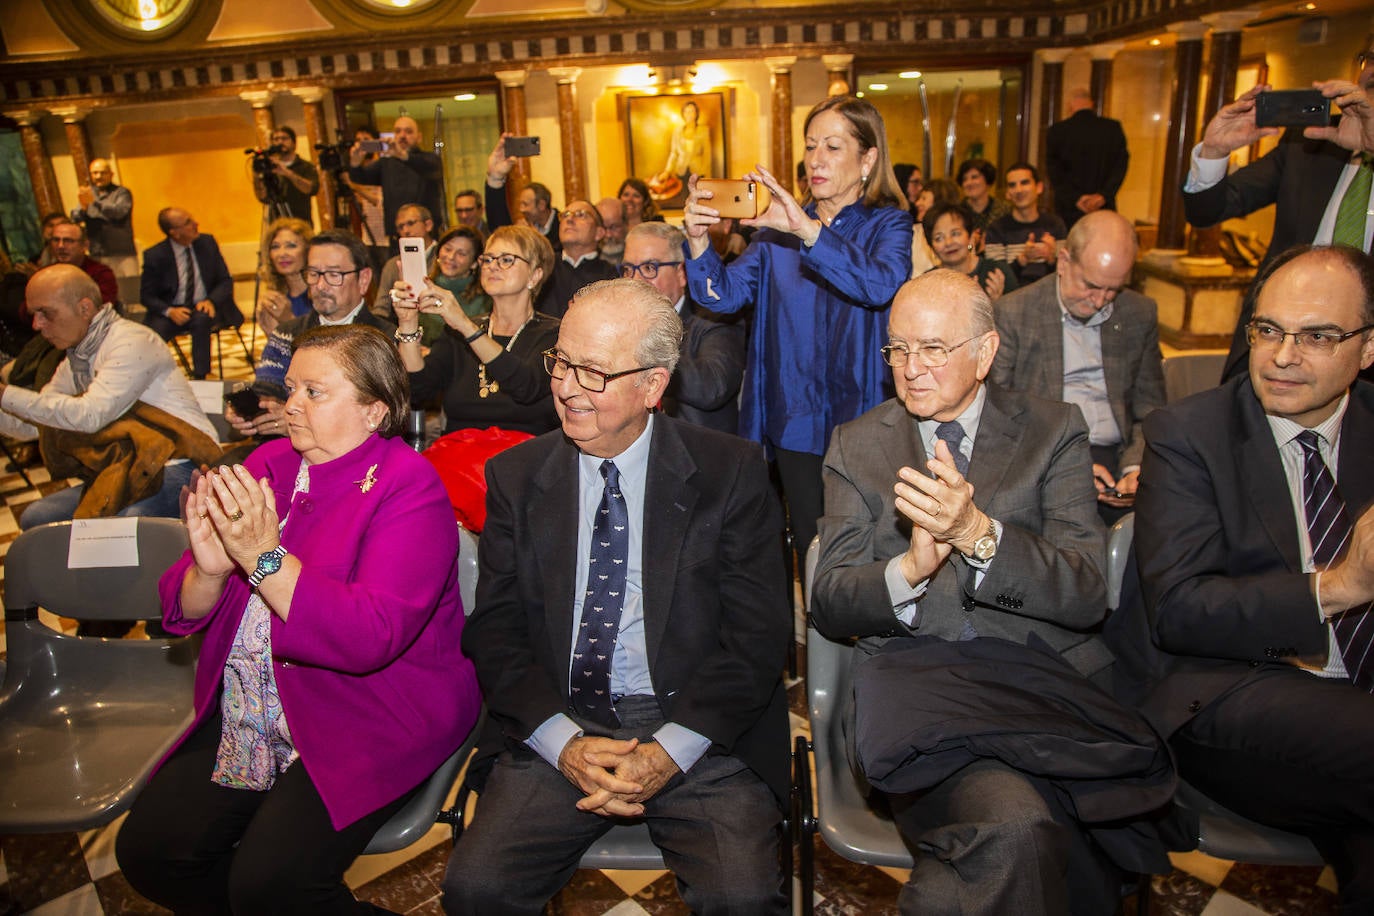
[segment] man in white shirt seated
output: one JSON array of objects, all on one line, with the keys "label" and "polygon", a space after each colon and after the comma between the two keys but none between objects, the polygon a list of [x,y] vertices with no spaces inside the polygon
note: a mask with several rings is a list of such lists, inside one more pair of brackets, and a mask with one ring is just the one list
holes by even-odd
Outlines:
[{"label": "man in white shirt seated", "polygon": [[[155,472],[148,483],[155,487],[152,493],[120,507],[91,512],[90,502],[80,514],[177,517],[180,490],[200,460],[215,460],[219,454],[214,429],[162,340],[153,330],[118,316],[111,306],[102,303],[98,286],[86,273],[71,264],[56,264],[35,273],[25,290],[35,329],[55,347],[67,351],[67,358],[40,392],[0,384],[0,434],[23,439],[37,438],[43,429],[90,435],[93,446],[112,423],[130,418],[137,406],[143,419],[145,408],[156,408],[166,419],[158,428],[175,443],[157,485]],[[21,516],[22,529],[77,516],[87,487],[79,486],[50,495],[29,505]],[[76,456],[44,454],[50,467],[56,459]],[[130,480],[130,495],[137,496],[141,489]]]}]

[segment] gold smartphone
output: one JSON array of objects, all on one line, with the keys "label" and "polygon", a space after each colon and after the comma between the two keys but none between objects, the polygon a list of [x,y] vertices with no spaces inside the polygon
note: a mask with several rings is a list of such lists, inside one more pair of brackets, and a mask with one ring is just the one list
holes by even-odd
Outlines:
[{"label": "gold smartphone", "polygon": [[736,179],[698,179],[698,189],[710,191],[713,195],[705,204],[717,210],[721,217],[738,219],[747,218],[754,218],[766,211],[771,202],[771,194],[768,188],[760,182]]}]

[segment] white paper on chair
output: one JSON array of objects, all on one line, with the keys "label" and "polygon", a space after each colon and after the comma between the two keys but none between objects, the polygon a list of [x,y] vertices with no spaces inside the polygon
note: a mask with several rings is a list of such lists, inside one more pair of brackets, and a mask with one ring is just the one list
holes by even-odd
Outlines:
[{"label": "white paper on chair", "polygon": [[218,380],[191,380],[189,384],[198,403],[202,410],[208,415],[222,414],[224,410],[224,399],[225,387],[223,382]]},{"label": "white paper on chair", "polygon": [[138,565],[137,517],[124,518],[83,519],[73,521],[69,547],[68,568],[130,567]]}]

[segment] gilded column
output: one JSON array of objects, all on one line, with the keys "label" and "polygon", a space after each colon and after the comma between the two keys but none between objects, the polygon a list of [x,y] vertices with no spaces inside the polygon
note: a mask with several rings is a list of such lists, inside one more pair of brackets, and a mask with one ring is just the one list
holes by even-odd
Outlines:
[{"label": "gilded column", "polygon": [[827,96],[845,95],[852,94],[851,70],[854,58],[853,54],[829,54],[822,56],[822,62],[826,69],[828,77],[828,83]]},{"label": "gilded column", "polygon": [[[503,117],[502,130],[517,136],[524,136],[527,132],[526,119],[525,86],[528,70],[498,70],[494,74],[502,86],[502,107]],[[520,157],[517,161],[506,187],[508,204],[513,215],[517,210],[515,197],[519,190],[530,182],[530,172],[528,160]]]},{"label": "gilded column", "polygon": [[270,144],[270,137],[275,125],[271,105],[275,92],[266,90],[242,91],[238,96],[252,106],[253,120],[258,139],[257,144],[259,148],[266,149]]},{"label": "gilded column", "polygon": [[[326,91],[317,87],[292,88],[291,93],[301,100],[303,104],[306,132],[306,142],[310,160],[317,161],[319,157],[315,145],[329,143],[329,138],[323,104]],[[317,204],[320,216],[321,229],[332,229],[334,225],[337,192],[334,173],[322,170]]]},{"label": "gilded column", "polygon": [[1110,107],[1108,103],[1110,98],[1112,77],[1113,60],[1116,54],[1124,48],[1124,42],[1111,42],[1094,45],[1088,48],[1091,58],[1090,92],[1094,101],[1094,108],[1097,115],[1104,117],[1109,115]]},{"label": "gilded column", "polygon": [[576,90],[576,81],[582,71],[579,67],[549,68],[548,73],[556,80],[559,128],[562,147],[562,156],[564,191],[563,200],[588,200],[586,158],[582,122],[579,114]]},{"label": "gilded column", "polygon": [[1183,249],[1185,242],[1186,228],[1180,184],[1187,172],[1190,155],[1197,133],[1203,38],[1208,30],[1207,24],[1197,21],[1168,24],[1167,29],[1177,34],[1175,72],[1161,190],[1158,247],[1166,249]]},{"label": "gilded column", "polygon": [[74,105],[51,109],[50,114],[62,118],[78,186],[89,184],[89,164],[92,158],[89,140],[84,124],[85,117],[89,114],[89,110]]},{"label": "gilded column", "polygon": [[792,103],[791,69],[798,60],[795,56],[764,58],[771,74],[771,170],[782,186],[794,194],[795,166],[792,139]]},{"label": "gilded column", "polygon": [[65,212],[51,162],[45,147],[38,125],[44,114],[41,110],[8,111],[4,114],[18,123],[21,142],[27,165],[35,201],[40,218],[50,213]]}]

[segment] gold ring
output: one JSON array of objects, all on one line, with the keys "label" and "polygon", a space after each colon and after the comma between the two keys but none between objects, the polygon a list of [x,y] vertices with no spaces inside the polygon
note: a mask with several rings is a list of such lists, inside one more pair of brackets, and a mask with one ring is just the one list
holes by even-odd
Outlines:
[{"label": "gold ring", "polygon": [[942,512],[942,506],[938,502],[933,512],[931,513],[933,517],[939,517]]},{"label": "gold ring", "polygon": [[232,522],[237,522],[241,520],[244,515],[243,511],[240,509],[228,516],[229,520]]}]

